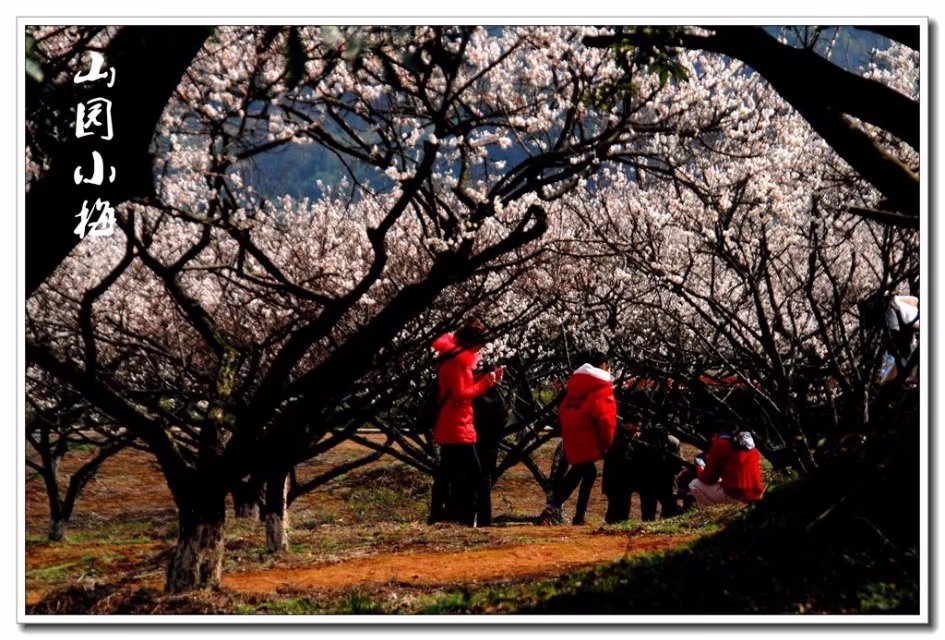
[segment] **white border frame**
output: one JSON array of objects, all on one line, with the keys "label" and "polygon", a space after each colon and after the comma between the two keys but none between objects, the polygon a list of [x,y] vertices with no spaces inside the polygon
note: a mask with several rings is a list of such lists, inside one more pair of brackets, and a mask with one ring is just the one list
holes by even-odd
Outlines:
[{"label": "white border frame", "polygon": [[[765,17],[675,16],[671,17],[595,16],[534,17],[530,16],[395,16],[229,17],[61,16],[19,16],[16,23],[17,141],[16,327],[17,341],[16,375],[17,447],[17,622],[21,624],[286,624],[399,624],[421,625],[451,623],[516,625],[527,624],[734,624],[803,624],[825,625],[884,624],[929,624],[929,572],[931,558],[929,544],[929,417],[929,351],[934,342],[927,339],[920,354],[920,448],[925,455],[920,455],[920,610],[918,615],[831,615],[815,616],[765,615],[712,616],[594,615],[449,615],[437,616],[409,615],[354,616],[348,615],[235,615],[222,616],[118,615],[114,616],[28,615],[25,611],[25,303],[23,292],[25,288],[25,141],[23,135],[25,123],[25,79],[23,64],[26,26],[44,24],[155,24],[178,25],[201,24],[228,25],[286,24],[467,24],[500,25],[642,24],[665,25],[701,24],[802,25],[832,24],[851,25],[884,24],[918,25],[920,29],[920,141],[922,152],[920,235],[920,298],[928,311],[932,305],[929,296],[929,167],[931,159],[929,133],[929,21],[927,17]],[[932,313],[925,312],[923,323],[930,334]]]}]

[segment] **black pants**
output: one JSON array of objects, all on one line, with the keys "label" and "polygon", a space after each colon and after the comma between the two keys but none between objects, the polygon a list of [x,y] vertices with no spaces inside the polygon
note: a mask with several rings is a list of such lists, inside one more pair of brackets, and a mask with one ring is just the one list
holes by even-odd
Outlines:
[{"label": "black pants", "polygon": [[448,482],[445,476],[445,467],[439,462],[433,473],[433,482],[431,492],[430,514],[427,521],[429,525],[446,520],[447,506],[450,500]]},{"label": "black pants", "polygon": [[677,515],[679,510],[673,485],[671,479],[665,477],[664,482],[614,483],[608,487],[607,496],[608,504],[605,520],[608,524],[618,523],[629,519],[632,493],[639,492],[641,512],[641,520],[646,521],[655,521],[657,511],[657,504],[659,504],[661,519]]},{"label": "black pants", "polygon": [[481,466],[480,482],[476,498],[477,508],[476,526],[490,526],[492,522],[492,513],[491,492],[498,454],[498,447],[482,443],[477,443],[476,450]]},{"label": "black pants", "polygon": [[606,493],[607,499],[607,508],[605,516],[605,523],[612,524],[625,521],[629,519],[631,497],[633,489],[629,481],[620,483],[611,483]]},{"label": "black pants", "polygon": [[572,465],[564,475],[553,485],[551,502],[554,507],[560,509],[576,488],[580,484],[573,522],[583,522],[593,484],[597,476],[596,464],[592,461]]},{"label": "black pants", "polygon": [[675,493],[674,477],[667,475],[663,477],[652,479],[642,484],[640,488],[641,516],[643,521],[652,521],[656,519],[657,502],[660,506],[660,513],[661,519],[678,515],[678,506]]},{"label": "black pants", "polygon": [[478,487],[481,483],[481,466],[474,444],[441,444],[440,449],[440,462],[434,480],[431,498],[431,512],[429,521],[434,522],[442,520],[454,521],[471,527],[476,521]]}]

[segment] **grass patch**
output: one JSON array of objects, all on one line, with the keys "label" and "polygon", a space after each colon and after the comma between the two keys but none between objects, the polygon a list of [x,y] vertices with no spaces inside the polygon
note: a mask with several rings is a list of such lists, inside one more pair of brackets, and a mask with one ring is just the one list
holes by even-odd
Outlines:
[{"label": "grass patch", "polygon": [[711,526],[700,515],[730,520],[725,527],[680,549],[638,556],[553,579],[485,589],[461,598],[453,592],[420,606],[421,611],[465,613],[676,615],[681,614],[918,613],[918,557],[904,545],[897,547],[866,533],[861,519],[838,515],[832,522],[811,530],[809,526],[831,503],[822,485],[806,481],[770,493],[762,503],[733,512],[700,512],[644,525],[626,523],[622,526],[648,532],[709,530]]},{"label": "grass patch", "polygon": [[305,519],[298,522],[295,526],[295,528],[306,530],[313,530],[324,524],[334,524],[339,522],[341,516],[333,509],[319,508],[307,514]]},{"label": "grass patch", "polygon": [[155,539],[144,536],[129,536],[123,532],[78,532],[67,534],[66,538],[63,542],[67,544],[103,543],[120,545],[131,544],[144,544],[158,542]]},{"label": "grass patch", "polygon": [[160,541],[150,537],[129,535],[125,532],[117,531],[84,531],[68,530],[63,540],[54,542],[49,540],[47,534],[29,534],[24,538],[27,544],[77,545],[95,543],[122,545],[127,544],[146,544]]},{"label": "grass patch", "polygon": [[357,484],[352,487],[345,497],[355,522],[370,523],[383,521],[394,522],[409,522],[419,520],[425,517],[427,508],[426,500],[430,487],[430,477],[402,464],[372,470],[359,476]]},{"label": "grass patch", "polygon": [[105,563],[110,563],[127,559],[126,555],[120,554],[106,554],[102,555],[96,554],[85,554],[81,556],[80,561],[88,564],[100,562]]},{"label": "grass patch", "polygon": [[255,613],[278,614],[300,615],[320,613],[325,613],[324,607],[317,601],[308,597],[296,597],[283,600],[273,600],[265,601],[256,606],[252,611],[245,611],[245,613]]},{"label": "grass patch", "polygon": [[878,613],[882,614],[902,609],[912,596],[909,590],[905,589],[899,584],[887,582],[870,582],[858,593],[859,601],[859,606],[863,613]]},{"label": "grass patch", "polygon": [[234,614],[242,615],[257,614],[257,608],[253,605],[247,603],[239,602],[234,605],[233,610]]},{"label": "grass patch", "polygon": [[[308,555],[312,553],[313,548],[322,548],[321,545],[314,545],[310,543],[292,543],[290,542],[286,553],[301,555]],[[264,558],[279,555],[271,551],[265,546],[253,546],[248,549],[250,554]],[[327,550],[344,545],[339,541],[329,540],[326,546]]]},{"label": "grass patch", "polygon": [[630,534],[672,535],[682,535],[696,533],[706,535],[716,532],[738,515],[742,505],[719,505],[714,507],[702,508],[694,508],[674,517],[645,522],[633,519],[619,523],[603,525],[602,529],[607,532],[624,531]]},{"label": "grass patch", "polygon": [[69,575],[69,569],[75,567],[78,563],[73,561],[57,565],[35,569],[27,572],[28,576],[35,578],[50,580],[55,579],[63,579]]},{"label": "grass patch", "polygon": [[315,537],[307,545],[302,545],[309,551],[315,550],[322,551],[326,551],[330,552],[345,548],[348,544],[344,540],[328,537]]},{"label": "grass patch", "polygon": [[413,613],[425,615],[447,615],[467,612],[473,605],[474,593],[467,589],[459,589],[445,592],[421,596],[415,601]]},{"label": "grass patch", "polygon": [[360,590],[352,590],[345,593],[337,609],[331,612],[338,614],[362,615],[365,614],[379,614],[384,613],[384,608],[382,604],[372,599],[370,595]]},{"label": "grass patch", "polygon": [[326,603],[308,596],[288,597],[284,599],[271,599],[256,603],[239,602],[234,605],[233,612],[237,614],[249,615],[254,614],[310,615],[317,614],[349,614],[353,615],[385,613],[384,606],[371,598],[370,594],[360,589],[356,589],[345,592],[335,603],[330,605]]},{"label": "grass patch", "polygon": [[233,518],[227,517],[225,524],[225,532],[228,537],[242,537],[254,534],[260,527],[261,523],[256,518]]}]

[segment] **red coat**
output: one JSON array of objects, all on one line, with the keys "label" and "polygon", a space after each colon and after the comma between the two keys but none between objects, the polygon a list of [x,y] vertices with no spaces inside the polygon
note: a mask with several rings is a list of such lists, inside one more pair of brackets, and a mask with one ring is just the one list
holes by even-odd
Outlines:
[{"label": "red coat", "polygon": [[698,478],[706,484],[715,484],[719,482],[726,494],[735,499],[747,501],[760,500],[765,488],[762,482],[760,470],[760,456],[757,448],[741,449],[733,446],[731,437],[727,434],[713,436],[705,467],[698,470]]},{"label": "red coat", "polygon": [[473,413],[472,400],[487,391],[494,383],[492,376],[486,375],[475,381],[473,371],[478,360],[478,348],[458,348],[453,333],[448,333],[441,336],[433,343],[433,348],[445,359],[438,365],[438,398],[446,398],[440,409],[433,434],[435,442],[441,444],[467,444],[476,442],[476,433],[473,423]]},{"label": "red coat", "polygon": [[585,364],[574,372],[568,380],[566,394],[558,410],[565,456],[569,464],[601,460],[613,442],[616,428],[617,407],[613,387],[612,378],[609,373],[601,369]]}]

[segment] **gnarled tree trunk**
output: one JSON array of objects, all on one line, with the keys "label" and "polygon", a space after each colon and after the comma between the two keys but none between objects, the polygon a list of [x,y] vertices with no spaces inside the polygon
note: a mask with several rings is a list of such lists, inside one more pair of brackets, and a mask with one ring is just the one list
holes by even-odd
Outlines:
[{"label": "gnarled tree trunk", "polygon": [[165,591],[169,593],[178,593],[198,589],[214,588],[220,584],[224,548],[225,492],[215,492],[179,507],[179,525],[178,538],[168,563],[166,577]]},{"label": "gnarled tree trunk", "polygon": [[288,525],[287,498],[289,486],[289,475],[287,471],[274,472],[266,481],[266,497],[263,511],[266,533],[267,547],[270,552],[284,551],[288,549],[288,535],[287,531]]},{"label": "gnarled tree trunk", "polygon": [[57,542],[64,540],[67,520],[60,518],[50,517],[48,533],[48,541]]},{"label": "gnarled tree trunk", "polygon": [[37,470],[43,479],[47,494],[50,512],[48,534],[48,540],[52,542],[58,542],[64,539],[68,516],[63,514],[63,505],[59,495],[59,480],[58,476],[59,458],[54,456],[44,455],[45,466]]},{"label": "gnarled tree trunk", "polygon": [[234,513],[237,518],[251,518],[260,517],[262,520],[261,512],[265,497],[264,484],[258,479],[256,475],[251,475],[247,480],[239,482],[232,490],[231,493],[233,499]]}]

